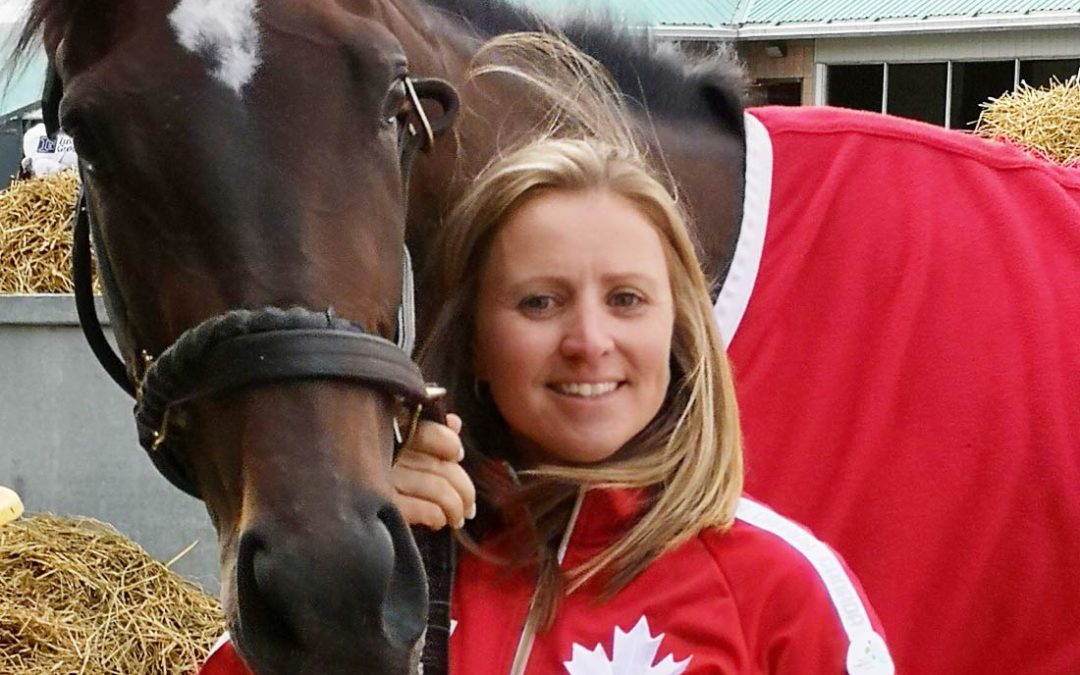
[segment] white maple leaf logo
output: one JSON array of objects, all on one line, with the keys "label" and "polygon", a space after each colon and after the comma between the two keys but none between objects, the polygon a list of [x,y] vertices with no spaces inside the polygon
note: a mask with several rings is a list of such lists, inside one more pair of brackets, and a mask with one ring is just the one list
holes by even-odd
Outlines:
[{"label": "white maple leaf logo", "polygon": [[612,659],[609,659],[602,645],[598,643],[592,651],[574,643],[572,650],[572,660],[563,663],[568,675],[679,675],[687,669],[692,657],[676,662],[673,655],[669,654],[659,663],[653,664],[664,636],[663,632],[653,637],[646,618],[642,616],[638,622],[628,633],[617,627],[614,634]]}]

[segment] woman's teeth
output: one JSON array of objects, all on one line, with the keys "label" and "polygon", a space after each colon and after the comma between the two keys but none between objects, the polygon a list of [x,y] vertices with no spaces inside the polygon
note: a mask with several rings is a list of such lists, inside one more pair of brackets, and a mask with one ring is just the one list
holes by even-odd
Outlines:
[{"label": "woman's teeth", "polygon": [[603,383],[560,383],[555,385],[556,390],[560,393],[572,396],[585,397],[594,397],[609,393],[617,388],[618,382],[605,382]]}]

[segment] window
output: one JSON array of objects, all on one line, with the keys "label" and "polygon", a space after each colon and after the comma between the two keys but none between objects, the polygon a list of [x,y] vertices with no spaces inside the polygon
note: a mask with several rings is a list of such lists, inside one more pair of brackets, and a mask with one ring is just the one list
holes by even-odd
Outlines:
[{"label": "window", "polygon": [[959,62],[829,65],[826,76],[826,104],[885,113],[957,129],[972,130],[979,118],[983,105],[991,99],[1013,91],[1017,82],[1025,82],[1033,87],[1045,87],[1055,79],[1062,82],[1080,74],[1080,58],[1064,59],[1008,60]]},{"label": "window", "polygon": [[951,97],[950,126],[957,129],[973,129],[982,109],[981,104],[1013,90],[1015,77],[1015,60],[1002,61],[960,62],[953,63],[953,77]]},{"label": "window", "polygon": [[856,65],[842,65],[829,67],[827,81],[827,101],[828,105],[878,112],[882,110],[882,97],[884,81],[884,69],[882,64],[860,64]]},{"label": "window", "polygon": [[945,126],[946,88],[948,63],[891,64],[888,67],[888,91],[886,112],[894,115],[927,122],[941,126]]},{"label": "window", "polygon": [[1059,59],[1055,60],[1042,60],[1020,61],[1019,80],[1035,88],[1047,86],[1054,78],[1063,83],[1069,78],[1077,75],[1080,70],[1080,59]]},{"label": "window", "polygon": [[796,79],[784,80],[764,79],[756,82],[753,88],[753,99],[755,105],[779,105],[798,106],[802,104],[802,79]]}]

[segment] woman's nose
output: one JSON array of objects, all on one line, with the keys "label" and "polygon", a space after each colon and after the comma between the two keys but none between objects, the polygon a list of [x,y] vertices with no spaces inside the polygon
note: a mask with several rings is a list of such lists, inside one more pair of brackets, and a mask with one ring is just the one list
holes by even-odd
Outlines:
[{"label": "woman's nose", "polygon": [[567,358],[583,360],[595,360],[610,352],[615,344],[610,318],[597,303],[582,303],[568,314],[564,333],[560,347],[561,354]]}]

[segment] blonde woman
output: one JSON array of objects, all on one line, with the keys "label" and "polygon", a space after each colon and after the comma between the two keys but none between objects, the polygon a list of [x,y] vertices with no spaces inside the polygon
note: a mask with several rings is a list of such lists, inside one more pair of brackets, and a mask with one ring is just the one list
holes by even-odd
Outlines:
[{"label": "blonde woman", "polygon": [[[661,175],[653,170],[613,89],[597,66],[558,39],[532,35],[500,39],[501,65],[484,69],[518,76],[552,100],[553,117],[538,138],[494,160],[476,178],[447,220],[439,274],[444,303],[425,351],[423,368],[449,388],[453,406],[465,421],[463,439],[479,498],[479,514],[466,529],[479,544],[462,551],[452,602],[451,672],[459,674],[740,673],[890,673],[894,669],[879,626],[858,585],[834,552],[800,527],[742,495],[742,450],[733,380],[715,322],[707,286],[682,212]],[[459,444],[448,428],[430,424],[394,470],[400,506],[410,522],[459,525],[476,511],[472,486],[456,464]]]},{"label": "blonde woman", "polygon": [[[443,280],[449,296],[426,354],[425,366],[451,388],[453,404],[465,420],[466,451],[510,465],[519,485],[477,457],[481,512],[471,529],[480,549],[462,552],[453,600],[452,673],[797,673],[890,672],[891,664],[874,617],[842,563],[806,531],[741,495],[742,465],[738,417],[732,381],[692,242],[677,205],[635,152],[594,139],[546,138],[505,155],[480,175],[449,221]],[[411,522],[459,524],[474,509],[473,493],[456,464],[459,445],[448,429],[429,426],[397,466],[399,504]]]}]

